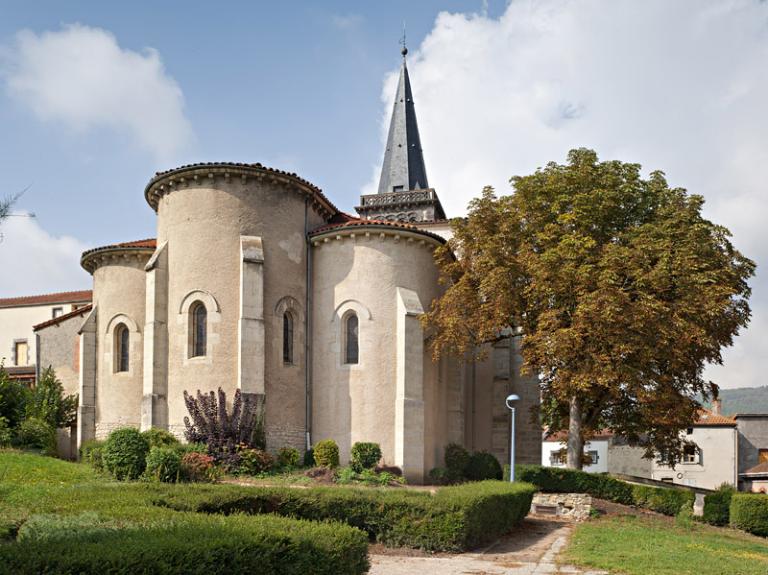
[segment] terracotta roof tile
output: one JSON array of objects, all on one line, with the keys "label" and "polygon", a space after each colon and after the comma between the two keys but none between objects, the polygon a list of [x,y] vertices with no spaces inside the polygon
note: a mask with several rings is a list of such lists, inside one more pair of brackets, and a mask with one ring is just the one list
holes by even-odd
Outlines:
[{"label": "terracotta roof tile", "polygon": [[74,317],[81,316],[92,310],[92,304],[88,304],[61,316],[52,319],[33,326],[33,331],[37,331],[60,323]]},{"label": "terracotta roof tile", "polygon": [[156,248],[156,238],[147,238],[147,239],[111,244],[90,249],[83,252],[81,259],[93,253],[104,250],[120,248],[147,248],[152,249]]},{"label": "terracotta roof tile", "polygon": [[736,426],[737,424],[735,418],[715,414],[711,411],[705,408],[700,408],[698,419],[694,424],[694,426]]},{"label": "terracotta roof tile", "polygon": [[90,302],[92,299],[92,290],[84,290],[82,291],[73,291],[27,296],[0,299],[0,308],[30,306],[63,303],[75,303]]},{"label": "terracotta roof tile", "polygon": [[763,462],[751,468],[746,470],[742,475],[748,474],[751,475],[758,475],[756,474],[764,475],[762,474],[768,475],[768,462]]},{"label": "terracotta roof tile", "polygon": [[278,175],[287,176],[310,188],[330,209],[333,213],[337,213],[339,210],[325,195],[320,188],[308,181],[302,178],[295,173],[268,167],[260,163],[220,162],[202,162],[184,165],[171,169],[157,172],[147,185],[145,189],[145,196],[148,199],[147,193],[153,185],[158,181],[169,175],[202,168],[225,168],[229,167],[236,168],[255,169]]},{"label": "terracotta roof tile", "polygon": [[[544,440],[552,442],[561,442],[566,441],[568,435],[567,431],[560,431],[550,435],[544,434]],[[594,435],[586,439],[586,441],[597,440],[604,440],[612,438],[615,435],[609,430],[605,429],[598,432]]]}]

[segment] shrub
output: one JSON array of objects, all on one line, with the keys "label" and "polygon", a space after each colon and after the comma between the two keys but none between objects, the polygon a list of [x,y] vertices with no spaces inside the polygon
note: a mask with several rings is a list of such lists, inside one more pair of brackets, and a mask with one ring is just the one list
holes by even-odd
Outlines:
[{"label": "shrub", "polygon": [[21,446],[28,448],[35,448],[40,449],[49,454],[54,454],[56,450],[56,431],[48,422],[36,417],[31,417],[24,420],[19,427],[18,432],[18,439]]},{"label": "shrub", "polygon": [[268,453],[260,449],[251,449],[247,448],[240,451],[240,464],[238,470],[239,473],[250,475],[256,475],[270,470],[274,463],[274,458]]},{"label": "shrub", "polygon": [[469,459],[466,469],[466,478],[473,481],[479,481],[492,479],[499,480],[503,479],[503,473],[501,465],[495,456],[487,452],[475,452]]},{"label": "shrub", "polygon": [[0,416],[0,448],[10,447],[13,436],[13,433],[8,423],[7,418]]},{"label": "shrub", "polygon": [[303,466],[308,468],[314,467],[315,463],[314,456],[314,451],[311,447],[304,452],[303,461]]},{"label": "shrub", "polygon": [[99,440],[89,440],[82,443],[80,447],[80,456],[81,460],[98,470],[103,470],[103,448],[105,444],[105,441]]},{"label": "shrub", "polygon": [[695,521],[692,507],[684,506],[678,512],[675,517],[675,523],[677,527],[687,529],[691,529],[694,525]]},{"label": "shrub", "polygon": [[102,457],[104,468],[120,480],[138,479],[144,471],[146,466],[146,457],[149,450],[149,445],[145,437],[135,428],[126,427],[117,429],[110,433],[102,450]]},{"label": "shrub", "polygon": [[378,443],[362,442],[356,442],[352,447],[350,452],[351,458],[351,466],[358,474],[365,469],[374,469],[382,456],[381,448]]},{"label": "shrub", "polygon": [[730,517],[729,511],[732,497],[736,490],[731,485],[723,484],[713,493],[705,495],[704,500],[704,506],[702,520],[713,525],[722,526],[728,525]]},{"label": "shrub", "polygon": [[150,449],[156,447],[171,447],[180,445],[179,440],[172,434],[166,430],[155,428],[151,428],[142,432],[142,436],[146,439],[149,445]]},{"label": "shrub", "polygon": [[283,447],[278,452],[277,460],[279,465],[284,468],[292,469],[298,466],[300,455],[299,451],[295,448],[291,447]]},{"label": "shrub", "polygon": [[263,407],[260,400],[252,394],[243,395],[239,389],[235,391],[231,412],[227,412],[225,392],[220,387],[217,394],[212,391],[203,395],[198,389],[196,398],[184,391],[184,400],[190,417],[184,417],[186,440],[192,443],[202,442],[207,445],[209,454],[214,457],[217,463],[222,463],[231,468],[237,468],[239,464],[241,446],[263,448],[263,437],[259,435],[258,425],[262,418]]},{"label": "shrub", "polygon": [[39,418],[49,424],[53,429],[67,427],[75,423],[77,415],[78,396],[74,394],[65,396],[62,383],[57,378],[53,369],[49,366],[41,374],[38,382],[29,395],[25,408],[27,417]]},{"label": "shrub", "polygon": [[25,411],[25,407],[31,392],[26,385],[10,379],[2,364],[2,360],[0,360],[0,417],[4,417],[7,421],[8,425],[11,429],[16,429],[20,424],[24,417]]},{"label": "shrub", "polygon": [[663,488],[641,485],[632,485],[634,504],[637,506],[671,516],[677,516],[683,508],[692,508],[696,494],[690,491],[674,488]]},{"label": "shrub", "polygon": [[314,458],[316,465],[329,468],[334,468],[339,466],[339,451],[338,446],[334,440],[330,439],[326,439],[318,442],[314,447]]},{"label": "shrub", "polygon": [[146,476],[159,481],[169,483],[177,482],[180,478],[180,474],[182,455],[176,448],[165,446],[151,447],[146,458],[146,468],[145,472]]},{"label": "shrub", "polygon": [[435,495],[426,492],[327,488],[296,489],[284,488],[240,488],[232,486],[219,486],[214,490],[190,490],[170,492],[156,499],[155,504],[182,511],[225,514],[242,513],[254,514],[271,513],[316,521],[340,521],[364,530],[376,541],[389,546],[404,546],[436,551],[463,551],[494,540],[517,525],[528,513],[535,488],[529,484],[489,481],[440,489]]},{"label": "shrub", "polygon": [[207,482],[216,480],[216,476],[213,458],[206,454],[195,451],[190,451],[183,454],[181,459],[180,470],[181,477],[184,481],[199,482]]},{"label": "shrub", "polygon": [[588,493],[595,497],[608,500],[627,505],[635,504],[632,485],[606,475],[592,474],[576,470],[529,465],[517,465],[515,480],[528,482],[538,486],[542,492],[567,493]]},{"label": "shrub", "polygon": [[468,451],[464,447],[455,443],[451,443],[446,446],[444,457],[446,468],[451,472],[454,477],[461,478],[465,477],[467,467],[469,463],[470,456]]},{"label": "shrub", "polygon": [[730,524],[731,526],[759,536],[768,536],[768,496],[763,494],[734,493],[731,498],[730,513]]},{"label": "shrub", "polygon": [[46,514],[34,515],[22,524],[16,537],[16,541],[34,541],[39,543],[48,544],[60,541],[67,541],[71,544],[92,538],[96,534],[101,534],[106,530],[114,530],[118,528],[114,523],[101,519],[93,510],[75,515],[50,515]]},{"label": "shrub", "polygon": [[77,534],[77,529],[58,530],[65,537],[46,540],[27,538],[19,542],[0,546],[0,572],[27,575],[42,573],[109,573],[115,575],[150,573],[161,575],[208,575],[212,573],[227,573],[231,575],[250,575],[254,573],[269,573],[284,575],[303,575],[307,573],[322,575],[357,575],[365,573],[368,568],[366,535],[360,531],[340,524],[318,524],[278,517],[218,517],[191,517],[166,525],[160,525],[144,529],[133,527],[118,530],[92,529],[86,540]]},{"label": "shrub", "polygon": [[[683,507],[692,507],[695,496],[691,491],[672,487],[666,488],[630,484],[606,475],[588,473],[576,470],[528,465],[518,465],[516,469],[516,479],[534,484],[543,492],[566,493],[588,493],[594,497],[628,505],[634,505],[675,517]],[[504,475],[508,477],[508,469]]]}]

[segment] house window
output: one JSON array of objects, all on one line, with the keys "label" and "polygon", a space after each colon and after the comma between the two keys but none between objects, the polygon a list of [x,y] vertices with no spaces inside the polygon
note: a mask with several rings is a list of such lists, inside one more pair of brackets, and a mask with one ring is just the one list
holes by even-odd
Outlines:
[{"label": "house window", "polygon": [[554,467],[563,465],[565,463],[565,459],[566,449],[559,449],[550,451],[550,466]]},{"label": "house window", "polygon": [[63,315],[63,308],[61,307],[56,307],[52,309],[52,318],[57,318]]},{"label": "house window", "polygon": [[198,301],[193,303],[190,309],[190,350],[189,357],[199,357],[206,356],[207,352],[207,311],[205,306],[202,302]]},{"label": "house window", "polygon": [[404,186],[402,185],[395,185],[397,186],[393,186],[393,193],[402,192],[404,191]]},{"label": "house window", "polygon": [[14,342],[14,348],[15,366],[24,366],[28,365],[28,344],[26,340],[23,340]]},{"label": "house window", "polygon": [[344,364],[358,364],[359,360],[359,326],[357,314],[351,313],[346,318],[344,324],[345,329]]},{"label": "house window", "polygon": [[294,358],[293,352],[294,350],[293,343],[294,345],[294,329],[293,316],[288,312],[283,313],[283,361],[287,364],[293,364]]},{"label": "house window", "polygon": [[686,445],[683,450],[683,454],[682,463],[689,464],[694,464],[699,463],[700,452],[698,448],[694,445]]},{"label": "house window", "polygon": [[129,364],[130,336],[128,328],[124,323],[121,323],[116,326],[114,333],[115,347],[114,359],[115,357],[115,372],[129,372]]},{"label": "house window", "polygon": [[759,449],[758,452],[758,464],[768,462],[768,449]]}]

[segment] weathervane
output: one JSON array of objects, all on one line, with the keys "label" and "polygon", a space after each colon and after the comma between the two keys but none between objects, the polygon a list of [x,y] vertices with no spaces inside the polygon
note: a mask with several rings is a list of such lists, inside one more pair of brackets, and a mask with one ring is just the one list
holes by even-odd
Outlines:
[{"label": "weathervane", "polygon": [[402,45],[401,53],[405,59],[406,54],[407,56],[408,50],[406,44],[406,25],[404,20],[403,25],[403,32],[402,37],[399,43]]}]

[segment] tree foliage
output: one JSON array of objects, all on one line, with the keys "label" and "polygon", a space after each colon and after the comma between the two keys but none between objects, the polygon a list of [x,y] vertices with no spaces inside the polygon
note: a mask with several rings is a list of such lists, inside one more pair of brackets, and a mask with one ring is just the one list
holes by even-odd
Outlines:
[{"label": "tree foliage", "polygon": [[65,395],[62,383],[58,379],[53,369],[49,366],[41,373],[40,378],[30,395],[26,405],[26,411],[27,417],[33,417],[43,420],[55,429],[73,426],[77,419],[78,394]]},{"label": "tree foliage", "polygon": [[717,397],[718,387],[702,377],[707,363],[722,363],[721,351],[750,320],[748,279],[754,274],[755,265],[732,246],[729,230],[702,217],[703,198],[669,186],[661,171],[642,178],[640,165],[617,161],[599,162],[595,151],[580,149],[570,151],[566,165],[551,163],[530,175],[511,179],[515,193],[498,198],[491,187],[470,203],[468,218],[454,221],[454,238],[436,253],[446,290],[422,320],[435,333],[432,341],[435,358],[446,352],[477,359],[478,344],[521,333],[524,369],[540,376],[543,421],[553,431],[568,429],[568,466],[580,468],[584,438],[605,426],[673,463],[679,460],[683,444],[679,431],[692,423],[700,406],[696,398]]},{"label": "tree foliage", "polygon": [[10,378],[1,361],[0,362],[0,417],[5,419],[9,428],[16,429],[24,418],[25,409],[30,393],[29,388],[25,385],[11,379]]}]

